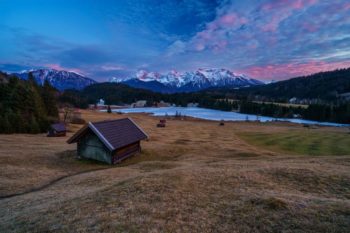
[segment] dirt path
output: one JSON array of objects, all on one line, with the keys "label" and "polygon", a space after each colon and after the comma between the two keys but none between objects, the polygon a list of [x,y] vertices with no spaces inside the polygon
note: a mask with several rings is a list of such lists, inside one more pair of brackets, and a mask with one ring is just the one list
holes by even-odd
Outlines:
[{"label": "dirt path", "polygon": [[[65,175],[54,179],[45,184],[38,187],[35,187],[25,191],[11,194],[5,195],[0,196],[0,201],[3,200],[9,199],[15,197],[21,196],[32,193],[42,191],[56,184],[61,181],[65,180],[69,180],[71,178],[86,174],[91,173],[108,170],[121,169],[131,169],[136,172],[134,173],[136,174],[140,174],[143,172],[142,169],[138,168],[134,166],[128,168],[121,166],[113,166],[111,167],[94,169],[78,172],[71,174]],[[163,170],[156,170],[153,172],[147,172],[147,174],[155,173],[159,173]],[[176,166],[178,168],[183,167],[183,164],[180,163],[177,164],[181,166]],[[134,164],[137,166],[144,163],[139,163],[141,164]],[[131,177],[127,177],[124,179],[128,179]]]},{"label": "dirt path", "polygon": [[72,174],[62,176],[52,180],[49,182],[45,184],[38,187],[35,187],[31,189],[21,192],[5,195],[1,195],[0,197],[0,201],[1,200],[10,198],[27,194],[35,192],[40,191],[49,187],[64,179],[70,178],[76,176],[86,173],[88,173],[103,170],[114,169],[118,167],[107,167],[109,168],[104,168],[94,169],[83,171]]}]

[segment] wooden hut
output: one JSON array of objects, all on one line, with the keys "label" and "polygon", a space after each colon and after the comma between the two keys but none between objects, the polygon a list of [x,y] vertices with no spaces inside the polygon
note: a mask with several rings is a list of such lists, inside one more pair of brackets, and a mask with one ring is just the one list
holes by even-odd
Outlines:
[{"label": "wooden hut", "polygon": [[158,122],[157,127],[165,127],[166,125],[166,120],[164,119],[160,119],[159,124]]},{"label": "wooden hut", "polygon": [[56,123],[51,125],[47,135],[49,137],[59,137],[66,136],[66,128],[64,123]]},{"label": "wooden hut", "polygon": [[141,150],[140,141],[148,138],[147,134],[130,118],[126,118],[122,119],[97,122],[89,122],[68,140],[67,143],[77,143],[77,152],[79,157],[97,160],[111,164],[116,164],[138,152]]}]

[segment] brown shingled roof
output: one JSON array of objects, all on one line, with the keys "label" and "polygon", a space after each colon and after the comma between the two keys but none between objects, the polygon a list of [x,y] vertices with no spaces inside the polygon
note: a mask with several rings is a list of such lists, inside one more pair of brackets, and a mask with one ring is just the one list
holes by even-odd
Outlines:
[{"label": "brown shingled roof", "polygon": [[136,124],[132,119],[128,118],[122,119],[97,122],[90,122],[69,139],[66,143],[74,143],[78,141],[81,136],[85,134],[88,129],[92,130],[106,146],[106,147],[112,151],[114,150],[133,143],[148,138],[147,134],[138,126]]},{"label": "brown shingled roof", "polygon": [[63,123],[56,123],[54,124],[53,125],[52,123],[51,128],[58,132],[65,132],[66,130],[65,124]]}]

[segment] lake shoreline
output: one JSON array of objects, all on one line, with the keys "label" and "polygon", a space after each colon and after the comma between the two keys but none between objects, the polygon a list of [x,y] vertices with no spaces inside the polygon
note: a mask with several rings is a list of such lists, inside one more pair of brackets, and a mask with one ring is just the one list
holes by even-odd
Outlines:
[{"label": "lake shoreline", "polygon": [[150,114],[154,116],[160,117],[169,116],[183,116],[206,120],[212,121],[216,121],[249,122],[284,122],[300,124],[315,125],[323,126],[342,127],[349,127],[350,125],[345,124],[341,124],[329,122],[320,122],[295,118],[276,118],[264,116],[259,116],[234,112],[228,112],[217,110],[195,107],[162,107],[158,108],[154,107],[146,107],[142,108],[132,108],[112,109],[113,113],[145,113]]}]

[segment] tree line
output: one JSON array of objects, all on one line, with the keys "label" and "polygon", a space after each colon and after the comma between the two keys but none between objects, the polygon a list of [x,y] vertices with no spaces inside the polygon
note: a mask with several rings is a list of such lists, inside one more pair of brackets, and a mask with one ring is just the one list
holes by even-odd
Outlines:
[{"label": "tree line", "polygon": [[310,120],[321,121],[327,121],[341,123],[350,123],[350,107],[349,102],[339,101],[325,102],[321,104],[310,104],[308,108],[281,105],[272,103],[257,102],[248,95],[244,95],[232,100],[232,93],[228,93],[215,90],[208,90],[199,92],[167,94],[157,93],[148,90],[133,88],[122,84],[110,83],[103,83],[90,86],[81,91],[76,91],[68,90],[61,94],[60,101],[66,100],[76,107],[85,108],[90,104],[96,103],[98,99],[103,98],[107,105],[115,105],[130,104],[138,100],[147,100],[147,106],[152,106],[155,102],[163,101],[184,107],[189,103],[198,103],[199,107],[227,111],[236,111],[241,113],[250,114],[280,118],[291,118],[295,116]]},{"label": "tree line", "polygon": [[[325,90],[322,84],[327,83],[331,90],[336,90],[339,94],[350,90],[348,76],[350,69],[344,69],[331,72],[317,74],[311,77],[298,78],[268,86],[256,87],[250,89],[234,90],[222,90],[218,89],[206,90],[200,92],[167,94],[157,93],[148,90],[133,88],[122,84],[110,83],[95,84],[87,87],[83,91],[67,90],[61,93],[51,86],[47,80],[43,85],[38,85],[31,72],[26,81],[0,72],[0,133],[38,133],[48,130],[49,124],[58,120],[58,105],[62,107],[66,106],[82,108],[87,108],[89,104],[95,104],[99,98],[105,99],[107,105],[117,105],[130,104],[138,100],[146,100],[149,107],[155,103],[162,101],[185,107],[189,103],[198,103],[200,107],[228,111],[234,111],[249,114],[282,118],[299,116],[305,119],[320,121],[327,121],[341,123],[350,123],[350,102],[334,100],[325,95],[328,100],[317,104],[310,104],[308,108],[281,105],[270,103],[266,103],[262,101],[284,101],[288,98],[297,94],[294,89],[301,93],[300,82],[307,86],[308,93],[306,97],[320,97],[319,93]],[[260,103],[256,102],[256,96],[260,97]]]},{"label": "tree line", "polygon": [[39,133],[47,131],[50,124],[58,119],[58,111],[56,99],[57,91],[52,87],[48,81],[44,82],[43,86],[39,86],[30,72],[28,80],[22,80],[16,77],[11,77],[1,72],[0,93],[0,133]]},{"label": "tree line", "polygon": [[271,103],[260,103],[244,100],[231,102],[227,100],[218,100],[214,106],[206,104],[204,107],[222,110],[225,111],[230,111],[234,110],[240,112],[240,113],[251,114],[259,116],[266,116],[278,118],[291,118],[298,117],[309,120],[324,122],[333,122],[346,124],[350,124],[350,103],[343,102],[336,104],[312,104],[307,107],[293,106],[294,105],[288,106]]},{"label": "tree line", "polygon": [[336,102],[339,100],[339,95],[341,94],[350,92],[350,68],[345,69],[339,69],[332,71],[318,73],[307,76],[299,77],[266,85],[253,86],[236,90],[225,88],[214,89],[209,92],[224,94],[228,98],[241,99],[245,99],[257,101],[263,101],[270,102],[274,101],[279,102],[288,102],[288,100],[294,97],[300,99],[313,100],[319,100],[319,102],[328,104]]}]

